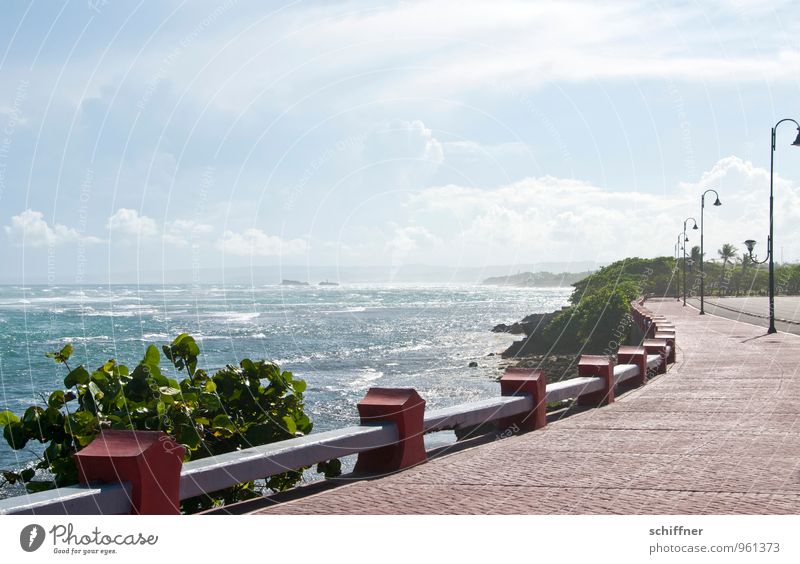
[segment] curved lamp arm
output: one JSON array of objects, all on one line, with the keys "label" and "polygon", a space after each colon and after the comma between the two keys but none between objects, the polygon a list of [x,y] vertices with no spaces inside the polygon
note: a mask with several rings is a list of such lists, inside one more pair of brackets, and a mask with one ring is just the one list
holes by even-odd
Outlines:
[{"label": "curved lamp arm", "polygon": [[718,192],[714,189],[707,189],[701,196],[701,207],[704,207],[704,200],[705,196],[707,193],[712,192],[715,194],[716,199],[713,205],[718,206],[722,205],[719,196]]},{"label": "curved lamp arm", "polygon": [[772,251],[771,244],[771,240],[768,236],[767,241],[767,254],[765,259],[761,261],[756,260],[753,254],[753,250],[757,241],[752,240],[748,240],[744,242],[748,250],[748,254],[750,259],[753,264],[762,264],[766,263],[769,259],[771,255]]},{"label": "curved lamp arm", "polygon": [[793,145],[800,146],[800,124],[795,120],[791,118],[784,118],[777,122],[772,129],[772,150],[775,151],[776,145],[776,132],[779,125],[784,122],[790,122],[794,123],[798,130],[798,136]]}]

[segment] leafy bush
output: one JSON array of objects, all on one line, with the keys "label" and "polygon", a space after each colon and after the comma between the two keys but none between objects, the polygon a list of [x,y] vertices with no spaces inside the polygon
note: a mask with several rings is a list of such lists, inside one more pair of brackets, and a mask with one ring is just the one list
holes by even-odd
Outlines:
[{"label": "leafy bush", "polygon": [[579,302],[563,310],[544,328],[543,337],[551,349],[560,352],[607,353],[610,345],[613,350],[627,338],[628,324],[627,320],[630,312],[630,302],[638,296],[636,286],[628,281],[614,286],[606,286],[594,289],[591,293],[583,295]]},{"label": "leafy bush", "polygon": [[[165,373],[160,366],[161,355],[154,345],[148,346],[143,359],[132,371],[112,359],[90,373],[82,364],[71,370],[68,363],[73,351],[71,344],[46,355],[69,370],[63,382],[67,389],[51,392],[44,405],[29,406],[20,419],[9,411],[0,412],[0,425],[4,426],[3,436],[13,449],[22,449],[30,440],[48,444],[39,461],[19,471],[5,471],[2,475],[7,483],[24,483],[29,493],[77,483],[78,477],[73,455],[92,441],[102,429],[161,430],[171,435],[186,448],[185,460],[192,460],[309,434],[313,425],[304,411],[303,396],[307,384],[271,361],[243,359],[238,366],[229,365],[211,375],[196,366],[200,350],[192,336],[181,334],[169,345],[161,349],[178,373],[184,371],[187,376],[179,382]],[[183,501],[182,510],[192,512],[213,506],[255,497],[265,488],[275,491],[287,490],[300,480],[303,468],[265,479],[265,487],[249,482],[219,492]],[[319,468],[331,477],[339,468],[338,461],[332,461]]]},{"label": "leafy bush", "polygon": [[678,280],[675,269],[677,265],[675,259],[671,257],[658,257],[651,259],[644,259],[635,257],[617,261],[603,268],[573,285],[575,289],[570,299],[572,304],[577,304],[586,296],[604,287],[615,287],[628,283],[632,284],[637,288],[640,295],[650,294],[656,297],[672,295],[678,295]]},{"label": "leafy bush", "polygon": [[618,261],[575,283],[569,306],[563,309],[532,339],[527,351],[535,353],[578,353],[613,354],[619,345],[626,342],[629,329],[630,302],[643,294],[666,295],[675,292],[675,260],[668,257],[659,257],[654,259],[631,258]]}]

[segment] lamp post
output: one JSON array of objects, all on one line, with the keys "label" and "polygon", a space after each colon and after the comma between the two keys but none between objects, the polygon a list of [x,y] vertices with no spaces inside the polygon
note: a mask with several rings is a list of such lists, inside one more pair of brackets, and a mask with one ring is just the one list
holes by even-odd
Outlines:
[{"label": "lamp post", "polygon": [[686,275],[686,247],[685,243],[689,241],[688,237],[686,237],[686,226],[687,222],[691,220],[694,224],[693,230],[697,230],[698,226],[696,220],[691,217],[684,220],[683,225],[683,268],[683,306],[686,306],[686,296],[687,292]]},{"label": "lamp post", "polygon": [[[680,256],[682,240],[684,237],[684,233],[679,233],[677,237],[675,248],[676,270],[678,270],[678,261]],[[676,300],[680,301],[681,297],[680,284],[680,272],[678,272],[678,286],[676,294]]]},{"label": "lamp post", "polygon": [[701,302],[700,315],[704,315],[704,232],[703,228],[704,220],[704,203],[705,195],[709,192],[713,192],[716,197],[715,201],[712,205],[717,206],[721,206],[722,204],[715,189],[707,189],[701,196],[701,211],[700,234],[701,238],[700,255],[700,268],[701,272],[700,291],[700,300]]},{"label": "lamp post", "polygon": [[[794,123],[798,130],[798,135],[792,145],[800,147],[800,124],[792,118],[784,118],[777,122],[771,131],[771,152],[770,175],[769,219],[769,235],[767,241],[767,259],[769,262],[769,323],[768,334],[776,333],[774,313],[775,281],[774,283],[774,238],[773,209],[774,157],[776,146],[776,130],[781,123],[788,121]],[[755,245],[755,240],[749,240],[745,242],[752,261],[753,258],[752,251]]]}]

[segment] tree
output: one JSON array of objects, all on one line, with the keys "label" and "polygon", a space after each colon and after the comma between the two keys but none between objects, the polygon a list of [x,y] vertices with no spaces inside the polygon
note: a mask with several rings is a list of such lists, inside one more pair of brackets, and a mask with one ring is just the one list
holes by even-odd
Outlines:
[{"label": "tree", "polygon": [[729,243],[726,243],[717,251],[719,256],[722,260],[722,267],[720,279],[720,296],[722,291],[722,290],[727,284],[725,277],[725,272],[727,264],[734,261],[738,253],[738,249],[733,245]]},{"label": "tree", "polygon": [[694,265],[699,264],[701,259],[700,255],[701,255],[699,246],[693,246],[691,250],[690,263],[690,269],[693,269]]}]

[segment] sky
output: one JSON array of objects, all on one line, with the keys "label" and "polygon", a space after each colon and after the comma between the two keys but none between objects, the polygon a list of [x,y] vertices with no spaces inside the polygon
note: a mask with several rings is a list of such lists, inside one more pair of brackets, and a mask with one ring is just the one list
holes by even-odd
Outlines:
[{"label": "sky", "polygon": [[[360,267],[422,264],[448,266],[520,265],[535,262],[607,262],[627,256],[672,255],[685,218],[700,220],[700,193],[716,188],[724,205],[705,209],[706,255],[712,259],[722,243],[755,239],[761,257],[767,246],[771,127],[785,116],[800,120],[800,6],[790,1],[722,0],[687,2],[349,1],[345,2],[212,0],[11,2],[0,7],[0,257],[5,267],[0,279],[17,283],[78,283],[136,277],[136,272],[286,265]],[[797,133],[788,121],[778,129],[775,159],[775,258],[800,262],[800,148],[790,146]],[[700,238],[690,231],[690,247]]]}]

